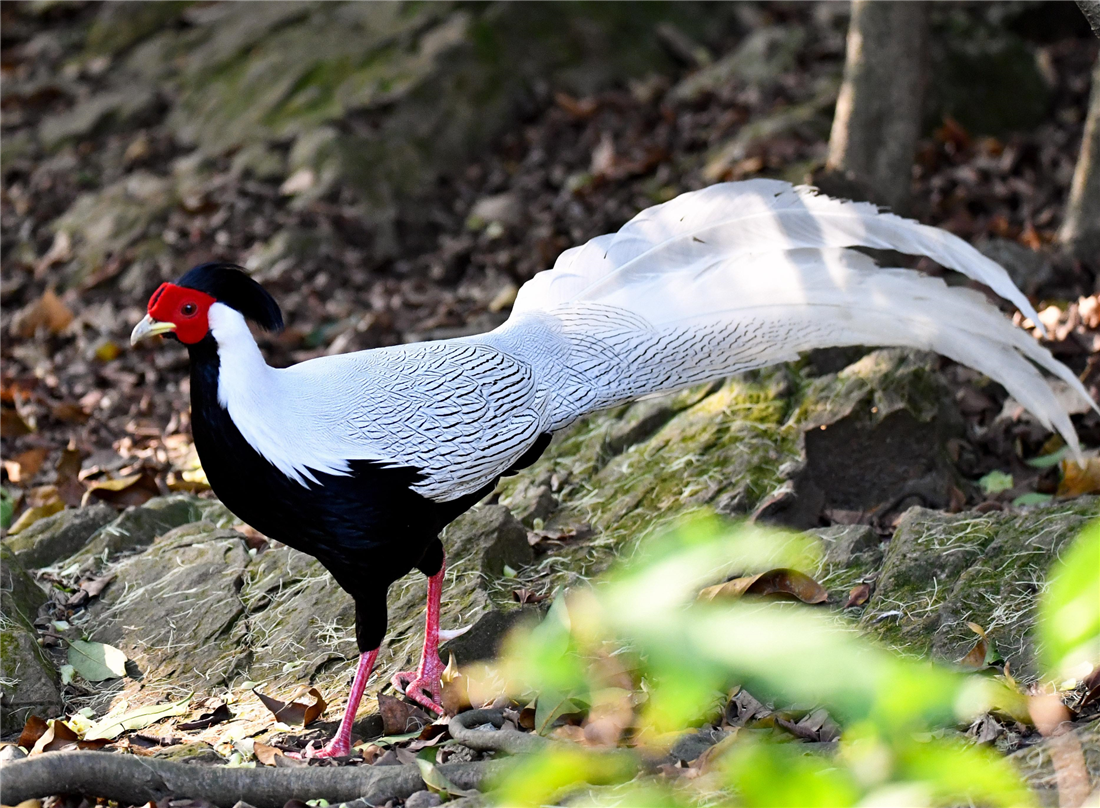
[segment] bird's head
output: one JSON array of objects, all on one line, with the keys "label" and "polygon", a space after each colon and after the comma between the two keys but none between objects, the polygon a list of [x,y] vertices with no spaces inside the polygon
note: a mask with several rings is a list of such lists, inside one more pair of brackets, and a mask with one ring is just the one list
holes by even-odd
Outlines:
[{"label": "bird's head", "polygon": [[143,339],[157,335],[173,336],[186,345],[196,345],[211,333],[211,309],[218,305],[224,305],[235,310],[267,331],[280,331],[283,326],[282,314],[276,302],[262,286],[247,275],[241,267],[225,263],[205,263],[195,267],[174,283],[163,283],[153,294],[148,303],[147,314],[135,327],[131,335],[131,344],[135,345]]}]

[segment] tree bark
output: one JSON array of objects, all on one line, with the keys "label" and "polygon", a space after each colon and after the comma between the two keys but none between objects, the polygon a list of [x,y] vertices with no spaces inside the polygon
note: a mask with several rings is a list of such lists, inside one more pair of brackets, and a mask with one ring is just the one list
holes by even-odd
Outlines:
[{"label": "tree bark", "polygon": [[843,83],[839,93],[830,139],[826,174],[852,186],[866,198],[904,213],[909,202],[914,152],[919,133],[927,68],[928,32],[928,8],[924,2],[882,2],[878,0],[853,0]]},{"label": "tree bark", "polygon": [[1081,147],[1072,182],[1063,225],[1059,233],[1059,240],[1069,253],[1082,260],[1100,263],[1100,58],[1093,70],[1091,95]]}]

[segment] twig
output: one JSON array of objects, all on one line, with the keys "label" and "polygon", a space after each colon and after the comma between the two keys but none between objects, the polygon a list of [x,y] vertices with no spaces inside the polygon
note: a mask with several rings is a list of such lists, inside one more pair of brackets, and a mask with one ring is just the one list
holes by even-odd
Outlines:
[{"label": "twig", "polygon": [[[343,767],[314,766],[290,769],[207,766],[100,752],[69,752],[45,754],[3,765],[0,799],[6,806],[63,793],[103,798],[133,805],[159,801],[169,797],[203,799],[218,805],[232,805],[241,800],[259,808],[282,808],[289,799],[325,799],[331,802],[347,802],[362,798],[374,804],[404,798],[425,787],[418,766],[365,766]],[[505,764],[502,760],[440,765],[439,772],[461,789],[475,789]]]}]

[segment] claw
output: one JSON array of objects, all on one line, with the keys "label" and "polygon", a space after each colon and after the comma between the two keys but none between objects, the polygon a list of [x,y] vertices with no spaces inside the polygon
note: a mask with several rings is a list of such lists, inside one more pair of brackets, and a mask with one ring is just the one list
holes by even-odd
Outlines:
[{"label": "claw", "polygon": [[314,750],[314,741],[310,742],[300,753],[286,753],[286,756],[294,759],[305,760],[347,756],[351,754],[350,741],[339,737],[335,737],[322,747]]},{"label": "claw", "polygon": [[441,676],[445,668],[440,659],[436,656],[423,659],[420,668],[416,671],[401,672],[394,675],[391,681],[394,687],[415,703],[441,715],[446,712],[441,704],[442,694]]}]

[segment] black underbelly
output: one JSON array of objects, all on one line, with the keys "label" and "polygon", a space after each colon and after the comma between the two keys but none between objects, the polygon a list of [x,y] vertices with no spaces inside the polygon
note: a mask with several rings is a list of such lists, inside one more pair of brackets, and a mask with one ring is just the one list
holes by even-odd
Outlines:
[{"label": "black underbelly", "polygon": [[210,362],[195,362],[197,352],[192,348],[192,429],[197,452],[213,491],[232,513],[265,535],[319,559],[345,589],[358,589],[362,586],[385,587],[414,568],[445,526],[482,496],[438,504],[411,489],[420,478],[415,469],[384,467],[369,461],[352,461],[349,476],[313,472],[319,482],[303,485],[286,476],[250,446],[217,400],[217,356]]}]

